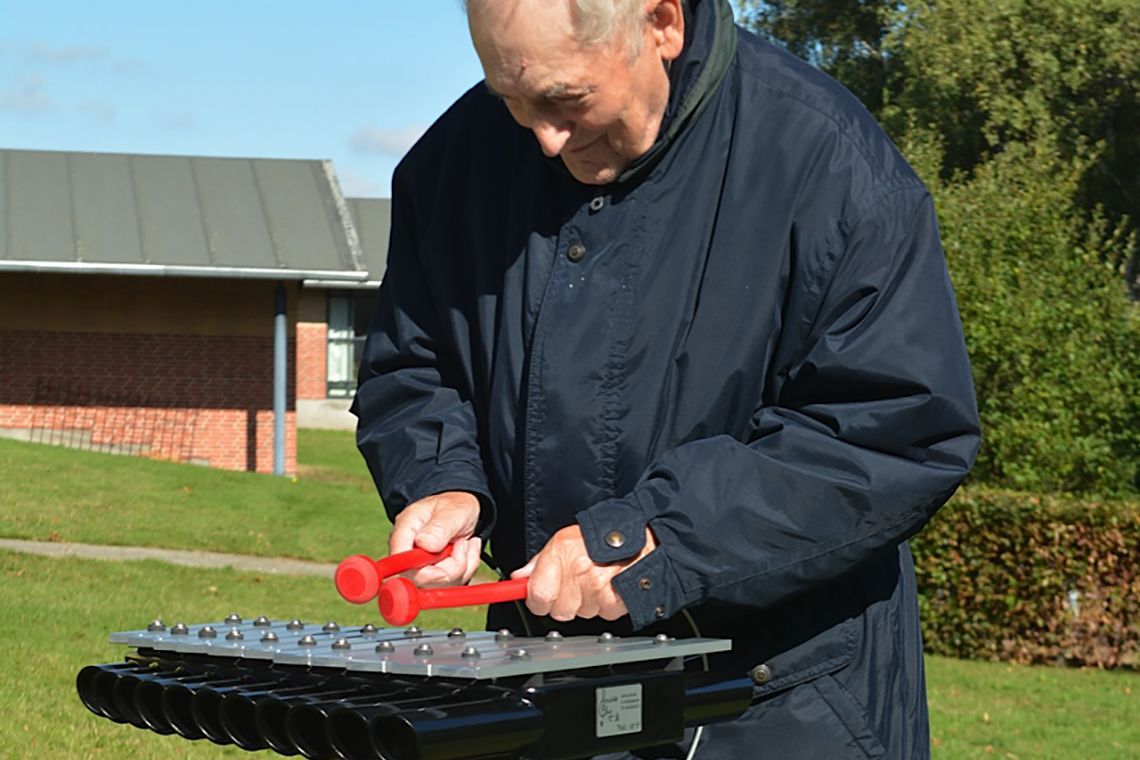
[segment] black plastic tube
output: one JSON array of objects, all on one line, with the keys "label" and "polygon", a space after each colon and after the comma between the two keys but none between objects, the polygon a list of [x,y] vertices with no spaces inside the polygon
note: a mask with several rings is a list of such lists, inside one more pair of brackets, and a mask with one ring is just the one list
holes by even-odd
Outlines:
[{"label": "black plastic tube", "polygon": [[[170,684],[164,687],[161,697],[162,710],[174,731],[185,738],[199,738],[205,735],[195,719],[192,710],[192,699],[197,689],[215,686],[225,686],[244,682],[244,678],[236,678],[231,675],[227,677],[193,683]],[[227,734],[222,740],[215,743],[227,744],[231,742]]]},{"label": "black plastic tube", "polygon": [[[92,713],[119,723],[126,722],[114,708],[112,698],[115,675],[143,671],[147,666],[129,662],[86,666],[79,671],[76,678],[76,689],[82,702]],[[104,684],[99,684],[98,679],[101,675],[105,677]]]},{"label": "black plastic tube", "polygon": [[376,754],[386,760],[449,760],[517,752],[538,740],[543,732],[542,712],[531,703],[515,698],[499,697],[440,707],[425,708],[378,717],[372,721],[371,737]]},{"label": "black plastic tube", "polygon": [[282,754],[296,754],[300,751],[293,742],[288,733],[287,718],[290,708],[296,705],[330,701],[352,696],[362,696],[365,692],[363,686],[357,685],[353,687],[332,688],[325,691],[298,695],[282,698],[276,696],[266,697],[257,700],[254,712],[256,726],[270,748]]},{"label": "black plastic tube", "polygon": [[743,677],[729,680],[716,680],[710,679],[688,680],[685,686],[683,716],[686,727],[690,727],[733,719],[739,716],[750,706],[753,694],[753,684],[750,678]]},{"label": "black plastic tube", "polygon": [[256,705],[258,700],[269,697],[283,698],[298,694],[311,693],[327,688],[327,681],[317,683],[302,684],[281,689],[270,689],[250,690],[238,689],[225,695],[219,707],[219,713],[223,727],[235,745],[243,749],[254,751],[266,748],[268,744],[256,723]]},{"label": "black plastic tube", "polygon": [[250,690],[282,687],[286,682],[281,676],[271,680],[255,679],[239,684],[224,686],[204,686],[196,690],[191,699],[191,712],[195,721],[205,736],[215,743],[222,744],[234,743],[222,720],[221,709],[223,698],[228,694],[246,689]]}]

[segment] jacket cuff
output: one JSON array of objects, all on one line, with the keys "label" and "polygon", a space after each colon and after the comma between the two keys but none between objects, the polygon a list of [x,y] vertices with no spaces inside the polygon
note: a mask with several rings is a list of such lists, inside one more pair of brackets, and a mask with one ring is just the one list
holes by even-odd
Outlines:
[{"label": "jacket cuff", "polygon": [[674,578],[670,563],[663,548],[659,546],[639,561],[614,577],[611,583],[624,602],[629,613],[632,629],[638,630],[671,617],[686,606],[686,602]]},{"label": "jacket cuff", "polygon": [[598,503],[576,515],[590,559],[597,564],[604,564],[626,560],[636,556],[644,548],[647,519],[635,500],[631,503],[625,499],[613,499]]}]

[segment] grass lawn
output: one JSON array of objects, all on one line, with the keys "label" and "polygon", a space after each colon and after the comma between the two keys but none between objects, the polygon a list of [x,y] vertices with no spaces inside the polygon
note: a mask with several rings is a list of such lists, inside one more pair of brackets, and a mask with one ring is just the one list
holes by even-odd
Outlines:
[{"label": "grass lawn", "polygon": [[352,434],[301,430],[298,447],[303,462],[298,480],[60,448],[0,439],[0,537],[39,540],[206,550],[335,562],[352,553],[381,554],[386,546],[388,522],[362,460],[352,447]]},{"label": "grass lawn", "polygon": [[[61,560],[0,551],[4,592],[0,596],[0,639],[6,643],[0,701],[0,758],[127,758],[247,756],[243,751],[218,747],[205,741],[191,742],[112,723],[89,713],[76,696],[73,679],[83,665],[121,660],[128,649],[106,643],[109,632],[143,627],[156,616],[171,624],[180,620],[189,623],[217,620],[234,611],[247,617],[263,614],[277,619],[297,617],[318,623],[333,619],[344,625],[382,623],[374,606],[355,607],[341,600],[327,580],[178,567],[150,561],[118,563],[89,560]],[[415,622],[425,628],[482,627],[482,609],[423,613]]]},{"label": "grass lawn", "polygon": [[[386,520],[349,432],[298,431],[299,481],[0,441],[0,537],[202,549],[336,561],[350,553],[381,553],[387,534]],[[74,675],[84,664],[121,660],[124,650],[105,643],[108,632],[140,627],[157,615],[170,623],[219,619],[230,612],[357,624],[378,619],[374,607],[352,607],[337,597],[329,580],[176,567],[152,562],[121,563],[52,559],[0,552],[4,591],[0,596],[0,633],[7,645],[4,676],[0,682],[0,757],[240,757],[246,753],[116,725],[87,713],[74,693]],[[934,760],[966,758],[1140,758],[1140,674],[1009,666],[932,657],[927,659]],[[427,613],[416,622],[426,628],[480,627],[481,610]]]}]

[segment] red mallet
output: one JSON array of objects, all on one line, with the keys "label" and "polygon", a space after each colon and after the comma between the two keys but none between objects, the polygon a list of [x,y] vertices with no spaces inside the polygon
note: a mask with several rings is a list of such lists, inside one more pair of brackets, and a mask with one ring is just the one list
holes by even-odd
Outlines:
[{"label": "red mallet", "polygon": [[337,567],[334,578],[336,587],[341,596],[348,601],[355,604],[363,604],[376,597],[384,580],[389,577],[404,571],[433,564],[449,556],[454,546],[450,543],[442,552],[434,553],[418,548],[395,554],[376,560],[364,555],[353,555],[343,560]]},{"label": "red mallet", "polygon": [[458,607],[519,600],[526,598],[528,578],[520,578],[506,581],[480,584],[468,586],[427,589],[418,588],[408,578],[394,578],[383,585],[379,593],[379,608],[382,616],[389,625],[402,626],[412,622],[421,610]]}]

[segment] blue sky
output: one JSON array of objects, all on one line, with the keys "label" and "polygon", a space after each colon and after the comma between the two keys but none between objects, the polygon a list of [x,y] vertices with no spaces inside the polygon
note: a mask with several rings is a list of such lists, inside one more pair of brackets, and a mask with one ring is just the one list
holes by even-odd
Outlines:
[{"label": "blue sky", "polygon": [[126,1],[0,0],[0,148],[229,156],[332,159],[346,195],[382,197],[389,195],[390,175],[400,156],[445,107],[481,77],[459,0],[275,0],[197,0],[192,3]]}]

